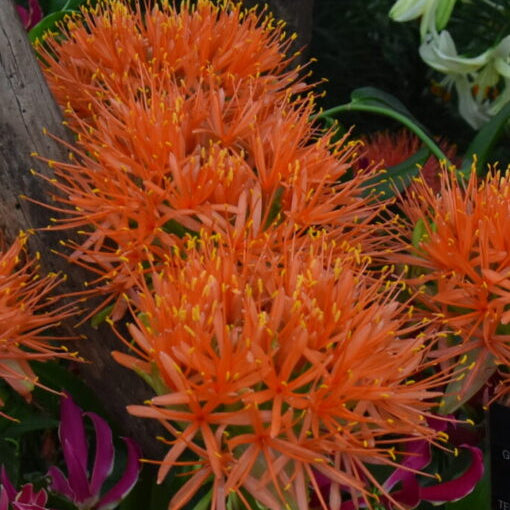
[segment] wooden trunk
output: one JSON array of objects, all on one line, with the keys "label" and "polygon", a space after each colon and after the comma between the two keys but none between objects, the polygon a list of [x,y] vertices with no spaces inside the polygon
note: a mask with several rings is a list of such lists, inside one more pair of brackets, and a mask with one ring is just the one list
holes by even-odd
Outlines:
[{"label": "wooden trunk", "polygon": [[[42,202],[48,202],[48,189],[43,180],[32,175],[31,168],[44,175],[52,175],[48,165],[30,155],[35,152],[49,159],[65,161],[68,154],[64,146],[44,133],[51,133],[61,139],[70,141],[73,137],[63,126],[61,113],[48,88],[14,6],[11,0],[1,0],[0,5],[0,228],[4,233],[7,240],[12,241],[20,230],[45,227],[55,213],[21,198],[22,194]],[[122,344],[106,326],[96,330],[87,325],[75,330],[71,321],[64,325],[63,335],[85,334],[88,339],[77,341],[74,346],[89,363],[79,364],[79,374],[96,395],[101,403],[121,429],[123,434],[134,438],[139,442],[146,457],[161,458],[163,446],[154,438],[164,430],[157,422],[131,417],[124,408],[129,404],[141,404],[153,394],[142,380],[132,372],[116,364],[111,357],[112,349],[122,350]],[[61,290],[65,292],[80,290],[83,282],[89,277],[78,266],[70,265],[61,257],[52,253],[51,249],[58,249],[61,233],[37,232],[30,237],[30,251],[40,251],[43,271],[65,272],[69,277]]]}]

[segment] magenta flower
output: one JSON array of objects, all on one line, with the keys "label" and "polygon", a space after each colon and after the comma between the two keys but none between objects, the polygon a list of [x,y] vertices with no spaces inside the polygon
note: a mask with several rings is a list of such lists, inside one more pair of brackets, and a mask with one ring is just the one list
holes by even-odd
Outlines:
[{"label": "magenta flower", "polygon": [[[382,485],[386,493],[391,495],[392,499],[410,510],[415,508],[424,501],[437,505],[442,503],[460,500],[472,492],[484,474],[483,454],[480,449],[465,443],[458,446],[470,453],[471,461],[466,471],[456,479],[425,486],[420,485],[416,473],[410,470],[420,471],[427,467],[432,460],[430,444],[423,440],[416,440],[408,443],[406,449],[407,456],[402,463],[402,467],[395,470]],[[357,505],[352,501],[342,504],[341,510],[354,510],[360,508],[366,508],[366,503],[359,501]],[[432,427],[444,433],[449,426],[447,422],[443,420],[430,420]],[[451,441],[456,445],[455,436],[461,437],[465,435],[453,425],[449,435]],[[388,509],[394,508],[393,504],[385,497],[383,502]],[[393,489],[400,483],[398,490]]]},{"label": "magenta flower", "polygon": [[28,9],[21,6],[16,6],[17,11],[21,19],[23,25],[26,30],[29,30],[42,20],[43,16],[42,10],[37,0],[28,0]]},{"label": "magenta flower", "polygon": [[[124,473],[120,480],[107,492],[101,496],[103,484],[112,471],[114,462],[114,450],[111,430],[106,421],[94,413],[84,413],[69,396],[61,398],[61,420],[59,428],[59,436],[68,473],[67,479],[59,468],[52,466],[48,473],[51,479],[50,490],[63,496],[71,501],[81,510],[109,510],[116,507],[121,500],[125,498],[137,481],[141,466],[139,459],[141,455],[139,448],[131,439],[123,438],[127,447],[127,461]],[[95,456],[90,477],[87,469],[88,463],[88,447],[83,420],[84,415],[91,420],[95,430],[96,441]]]},{"label": "magenta flower", "polygon": [[4,467],[2,466],[0,470],[0,510],[8,510],[10,505],[11,510],[52,510],[45,506],[47,501],[47,493],[42,489],[34,493],[33,484],[26,484],[17,492],[10,480]]},{"label": "magenta flower", "polygon": [[[482,451],[478,448],[468,445],[462,445],[462,448],[467,449],[471,455],[471,462],[467,470],[460,476],[455,479],[427,486],[420,485],[415,474],[405,468],[423,469],[430,463],[431,459],[430,447],[424,440],[411,442],[408,446],[408,453],[413,454],[402,463],[403,468],[397,469],[386,481],[382,486],[390,492],[400,481],[401,489],[390,494],[398,502],[413,510],[423,501],[438,504],[460,500],[471,493],[482,477],[484,471]],[[351,510],[355,508],[350,501],[342,510]]]}]

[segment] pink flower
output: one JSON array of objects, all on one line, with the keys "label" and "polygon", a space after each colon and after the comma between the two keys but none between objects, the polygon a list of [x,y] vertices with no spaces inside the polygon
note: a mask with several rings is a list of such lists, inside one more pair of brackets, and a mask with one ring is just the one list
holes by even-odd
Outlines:
[{"label": "pink flower", "polygon": [[[401,463],[401,467],[397,468],[382,484],[382,489],[391,496],[391,500],[386,496],[382,495],[381,500],[385,508],[392,509],[397,508],[396,503],[410,510],[415,509],[420,503],[425,501],[437,505],[442,503],[460,500],[472,492],[484,474],[483,453],[479,448],[465,442],[467,432],[456,424],[450,424],[444,420],[428,418],[430,426],[450,439],[457,453],[457,446],[470,454],[470,463],[465,471],[455,479],[442,482],[438,475],[439,483],[426,485],[421,485],[416,474],[422,472],[432,462],[432,457],[430,443],[422,439],[413,440],[408,442],[405,450],[406,456]],[[351,510],[368,508],[367,503],[360,499],[358,502],[353,500],[342,504],[341,510]],[[323,493],[327,493],[330,489],[331,482],[320,473],[316,473],[316,480]],[[318,502],[312,502],[313,508],[319,508]]]},{"label": "pink flower", "polygon": [[16,8],[23,24],[24,28],[27,30],[29,30],[42,20],[43,16],[42,10],[37,0],[28,0],[28,9],[18,5]]},{"label": "pink flower", "polygon": [[[83,510],[108,510],[116,507],[121,500],[126,497],[137,481],[140,469],[140,452],[138,446],[130,439],[124,438],[127,448],[127,461],[124,473],[120,480],[107,492],[101,496],[102,486],[112,471],[114,459],[114,449],[111,430],[105,420],[94,413],[83,413],[68,395],[61,400],[61,421],[59,429],[59,436],[68,472],[67,479],[58,467],[52,466],[48,473],[52,480],[50,489],[69,499]],[[91,475],[87,472],[88,460],[88,448],[82,416],[87,416],[92,421],[95,431],[96,452]]]},{"label": "pink flower", "polygon": [[17,492],[10,480],[4,467],[2,466],[0,473],[0,510],[7,510],[10,508],[13,510],[52,510],[46,507],[47,495],[43,489],[34,493],[33,484],[26,484]]}]

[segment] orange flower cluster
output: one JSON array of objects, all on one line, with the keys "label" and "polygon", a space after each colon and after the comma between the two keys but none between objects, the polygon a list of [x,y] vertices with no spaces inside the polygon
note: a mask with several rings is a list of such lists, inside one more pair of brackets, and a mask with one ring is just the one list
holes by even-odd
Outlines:
[{"label": "orange flower cluster", "polygon": [[166,1],[143,14],[139,5],[135,12],[122,1],[98,2],[96,7],[89,7],[63,25],[64,45],[60,34],[48,34],[37,48],[46,65],[46,75],[59,103],[76,112],[81,119],[94,119],[94,98],[99,102],[123,101],[131,99],[132,88],[141,91],[152,82],[159,84],[162,90],[175,84],[190,92],[206,87],[221,88],[227,98],[240,97],[247,99],[252,95],[264,102],[274,95],[284,98],[289,92],[300,93],[310,88],[299,80],[299,70],[287,68],[290,60],[284,56],[291,42],[284,34],[282,23],[269,16],[258,15],[255,10],[244,12],[239,4],[223,0],[216,6],[211,2],[199,0],[195,6],[189,1],[182,2],[180,10],[172,6],[173,2]]},{"label": "orange flower cluster", "polygon": [[378,209],[361,195],[365,178],[343,181],[356,151],[356,145],[332,140],[332,133],[319,133],[309,120],[315,99],[306,86],[296,70],[288,71],[282,28],[270,18],[263,19],[253,11],[243,12],[238,5],[215,6],[206,0],[193,7],[185,3],[179,11],[165,4],[144,14],[116,1],[103,3],[84,12],[84,20],[69,22],[62,36],[47,37],[40,50],[49,82],[78,138],[78,150],[70,163],[51,162],[58,179],[55,210],[66,215],[56,220],[56,228],[79,228],[84,242],[72,245],[71,259],[97,273],[97,279],[89,283],[89,289],[107,296],[105,303],[115,300],[114,319],[120,318],[126,310],[121,294],[131,295],[138,266],[148,259],[156,267],[165,260],[169,248],[181,246],[184,233],[221,232],[242,246],[245,238],[258,238],[268,226],[276,224],[285,232],[302,231],[317,225],[334,233],[336,241],[344,240],[355,246],[368,243],[369,223]]},{"label": "orange flower cluster", "polygon": [[[129,328],[137,357],[114,352],[115,360],[141,373],[159,393],[148,406],[128,406],[131,414],[160,420],[174,438],[159,471],[160,482],[176,464],[185,450],[195,453],[189,480],[173,497],[168,508],[179,510],[212,474],[214,482],[211,508],[225,508],[225,494],[246,492],[270,509],[293,508],[308,509],[309,491],[316,491],[324,508],[339,508],[342,488],[369,498],[366,482],[383,490],[365,464],[396,465],[395,445],[417,435],[433,440],[436,433],[425,422],[444,379],[440,372],[425,378],[418,376],[425,367],[424,358],[434,342],[407,312],[408,304],[395,301],[395,285],[381,291],[381,281],[374,284],[350,255],[336,257],[334,247],[325,234],[318,234],[308,246],[298,247],[291,240],[285,244],[283,253],[277,253],[269,246],[256,257],[247,243],[241,265],[235,253],[219,236],[190,240],[186,249],[142,290],[136,303],[137,319]],[[313,472],[319,472],[331,479],[334,485],[327,502],[321,494]]]},{"label": "orange flower cluster", "polygon": [[[510,339],[508,327],[510,320],[510,200],[510,174],[491,171],[484,180],[479,181],[475,173],[465,182],[452,171],[443,170],[440,190],[436,194],[425,182],[416,182],[401,207],[409,221],[400,223],[401,239],[408,239],[407,252],[393,258],[412,267],[406,280],[419,291],[418,300],[442,320],[449,334],[442,340],[442,345],[433,353],[437,360],[455,368],[461,361],[470,366],[470,371],[458,386],[457,406],[464,402],[481,388],[497,365],[510,367]],[[499,391],[509,392],[508,380]]]},{"label": "orange flower cluster", "polygon": [[[211,509],[223,510],[236,498],[248,506],[254,500],[270,509],[309,508],[310,492],[315,492],[323,508],[337,508],[349,492],[355,502],[359,496],[372,506],[371,488],[386,492],[371,472],[371,465],[396,466],[402,444],[420,437],[434,443],[443,437],[426,424],[447,377],[427,359],[436,341],[427,325],[415,317],[398,293],[399,281],[369,272],[366,266],[379,249],[377,214],[385,207],[364,192],[369,173],[346,179],[356,157],[357,145],[321,131],[309,120],[314,110],[314,95],[297,70],[289,70],[282,25],[226,1],[217,7],[211,1],[183,2],[178,8],[167,3],[144,12],[113,0],[83,10],[82,18],[69,19],[62,35],[48,36],[39,49],[47,77],[78,139],[69,162],[51,162],[56,177],[53,209],[59,214],[53,229],[78,229],[82,242],[73,242],[69,259],[95,272],[98,278],[88,283],[90,293],[106,295],[103,306],[112,302],[111,324],[129,311],[135,322],[129,326],[131,354],[115,353],[116,360],[143,376],[158,394],[147,406],[129,406],[130,413],[160,420],[172,437],[160,470],[161,481],[174,466],[188,467],[189,479],[173,497],[168,508],[179,509],[212,477]],[[319,474],[333,481],[329,495],[322,495],[317,480]]]},{"label": "orange flower cluster", "polygon": [[69,357],[73,355],[63,346],[52,345],[51,340],[63,340],[61,336],[55,337],[46,333],[52,328],[59,325],[60,321],[73,313],[72,305],[55,306],[57,299],[50,294],[59,283],[62,279],[53,273],[41,279],[37,272],[37,262],[26,258],[24,250],[27,235],[21,234],[8,249],[0,253],[0,378],[4,379],[12,388],[28,400],[34,387],[37,383],[37,378],[29,364],[29,360],[44,360],[60,357]]}]

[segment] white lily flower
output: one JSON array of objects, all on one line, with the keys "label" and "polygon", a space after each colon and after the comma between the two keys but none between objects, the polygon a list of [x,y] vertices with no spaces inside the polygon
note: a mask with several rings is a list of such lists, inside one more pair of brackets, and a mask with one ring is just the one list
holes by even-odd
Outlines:
[{"label": "white lily flower", "polygon": [[389,15],[393,20],[400,22],[405,22],[417,18],[421,16],[435,4],[437,0],[397,0],[390,10]]},{"label": "white lily flower", "polygon": [[484,124],[490,120],[491,116],[489,112],[489,105],[487,101],[478,101],[473,94],[473,85],[466,76],[460,75],[456,75],[453,79],[458,98],[458,109],[461,116],[473,129],[477,130],[481,128]]},{"label": "white lily flower", "polygon": [[498,74],[498,82],[502,77],[504,85],[501,88],[501,92],[492,103],[489,111],[491,115],[496,115],[510,100],[510,35],[501,40],[494,51],[494,57],[493,68]]},{"label": "white lily flower", "polygon": [[[454,86],[457,93],[459,113],[474,129],[478,129],[510,101],[510,35],[501,40],[497,45],[474,57],[464,57],[458,54],[454,41],[449,32],[443,29],[448,22],[457,0],[399,0],[394,3],[389,14],[392,19],[399,22],[407,21],[421,17],[421,33],[422,43],[419,50],[422,59],[432,68],[444,74],[445,78],[442,83],[450,91]],[[497,6],[490,0],[481,0],[493,7]],[[461,0],[466,3],[471,0]]]},{"label": "white lily flower", "polygon": [[504,78],[504,85],[501,92],[498,97],[494,100],[490,106],[489,110],[489,114],[492,116],[497,114],[506,104],[510,102],[510,79]]},{"label": "white lily flower", "polygon": [[510,34],[503,39],[499,43],[494,50],[494,66],[496,71],[501,75],[506,78],[510,78]]},{"label": "white lily flower", "polygon": [[491,62],[495,49],[490,49],[478,56],[471,58],[459,56],[454,42],[449,32],[445,30],[440,33],[430,33],[420,48],[420,54],[422,58],[429,66],[446,75],[444,82],[448,88],[455,86],[459,103],[459,113],[474,129],[478,129],[491,118],[488,109],[490,104],[480,95],[473,94],[473,90],[477,90],[476,85],[480,86],[477,82],[481,76],[485,83],[494,85],[494,77],[489,67],[484,74],[480,75],[480,71]]},{"label": "white lily flower", "polygon": [[417,18],[422,17],[420,28],[421,36],[423,40],[427,32],[442,30],[448,22],[456,2],[456,0],[398,0],[390,10],[389,15],[394,21],[401,22],[409,21]]},{"label": "white lily flower", "polygon": [[438,33],[429,33],[427,38],[420,47],[419,52],[422,59],[431,67],[445,74],[449,74],[453,73],[460,74],[472,73],[478,71],[490,61],[494,49],[490,49],[478,56],[470,58],[459,56],[454,42],[450,34],[446,29]]}]

